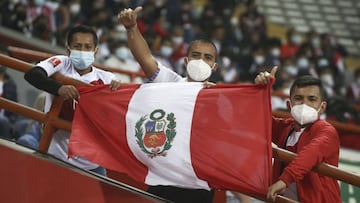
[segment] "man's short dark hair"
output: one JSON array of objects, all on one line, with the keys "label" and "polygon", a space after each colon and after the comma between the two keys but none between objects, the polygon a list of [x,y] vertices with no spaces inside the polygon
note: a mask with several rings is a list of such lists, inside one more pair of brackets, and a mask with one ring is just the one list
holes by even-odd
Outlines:
[{"label": "man's short dark hair", "polygon": [[69,46],[71,43],[73,39],[74,34],[79,33],[87,33],[92,34],[95,47],[98,43],[98,38],[96,33],[93,28],[92,28],[88,26],[82,25],[78,25],[69,30],[69,31],[67,35],[67,45]]},{"label": "man's short dark hair", "polygon": [[323,86],[321,81],[320,79],[315,77],[311,75],[304,75],[302,76],[301,76],[294,81],[290,89],[290,96],[292,95],[295,88],[295,87],[300,88],[306,87],[309,86],[318,86],[320,91],[321,97],[321,98],[323,101],[326,100],[326,93]]},{"label": "man's short dark hair", "polygon": [[195,43],[204,43],[209,44],[213,46],[215,51],[215,61],[217,61],[217,49],[215,45],[211,40],[207,39],[198,39],[193,41],[189,44],[186,55],[188,56],[190,51],[192,47]]}]

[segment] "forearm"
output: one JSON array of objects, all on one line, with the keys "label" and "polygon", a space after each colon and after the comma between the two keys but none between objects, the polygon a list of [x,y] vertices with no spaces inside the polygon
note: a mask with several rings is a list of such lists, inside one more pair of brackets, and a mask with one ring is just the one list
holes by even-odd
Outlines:
[{"label": "forearm", "polygon": [[147,43],[143,37],[137,26],[136,25],[133,27],[128,29],[127,31],[128,41],[128,45],[134,57],[138,62],[140,65],[146,76],[146,77],[151,78],[154,74],[158,67],[156,62],[152,55],[149,47]]},{"label": "forearm", "polygon": [[48,77],[46,72],[40,67],[35,67],[26,72],[24,76],[25,80],[35,87],[37,88],[45,91],[58,96],[58,91],[62,84],[53,79]]}]

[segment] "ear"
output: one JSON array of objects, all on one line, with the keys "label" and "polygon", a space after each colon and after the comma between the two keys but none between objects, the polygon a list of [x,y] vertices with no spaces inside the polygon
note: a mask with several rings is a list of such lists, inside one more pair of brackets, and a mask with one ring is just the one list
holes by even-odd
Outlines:
[{"label": "ear", "polygon": [[215,62],[212,67],[212,71],[215,72],[218,67],[218,64]]},{"label": "ear", "polygon": [[184,57],[184,66],[186,67],[189,61],[188,57]]},{"label": "ear", "polygon": [[100,48],[96,47],[94,53],[94,58],[96,56],[99,49]]},{"label": "ear", "polygon": [[319,111],[320,114],[324,113],[326,111],[327,103],[326,101],[322,101]]},{"label": "ear", "polygon": [[290,100],[287,99],[286,101],[286,105],[289,111],[291,111],[291,104]]},{"label": "ear", "polygon": [[69,46],[68,45],[66,48],[66,53],[69,57],[71,50]]}]

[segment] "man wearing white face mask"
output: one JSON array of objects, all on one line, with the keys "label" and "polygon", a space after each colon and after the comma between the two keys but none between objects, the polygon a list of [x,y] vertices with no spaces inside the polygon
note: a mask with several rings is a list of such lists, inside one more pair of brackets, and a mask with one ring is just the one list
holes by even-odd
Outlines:
[{"label": "man wearing white face mask", "polygon": [[[338,167],[340,145],[339,136],[336,129],[330,124],[324,120],[319,118],[326,108],[325,93],[320,80],[309,75],[304,75],[295,80],[290,89],[290,101],[287,102],[288,107],[291,111],[292,118],[283,119],[273,118],[272,135],[272,140],[277,146],[288,150],[298,154],[288,165],[275,159],[273,167],[273,178],[274,184],[269,187],[267,195],[268,198],[274,200],[277,194],[281,194],[289,198],[303,203],[324,202],[341,203],[340,189],[337,180],[312,171],[313,167],[323,162]],[[263,72],[258,75],[255,80],[255,84],[267,84],[272,76],[274,78],[277,68],[274,68],[271,73]]]},{"label": "man wearing white face mask", "polygon": [[183,78],[176,73],[165,67],[160,63],[154,59],[148,46],[137,26],[136,19],[137,15],[143,8],[138,6],[135,10],[127,9],[121,11],[118,16],[120,22],[127,28],[128,38],[128,45],[134,56],[141,66],[149,80],[153,82],[184,82],[188,81],[192,82],[196,81],[201,82],[207,81],[212,72],[216,70],[217,66],[216,60],[217,56],[216,48],[211,41],[203,39],[194,41],[189,45],[186,56],[184,59],[184,63],[186,67],[188,76],[187,78]]},{"label": "man wearing white face mask", "polygon": [[[120,82],[115,79],[115,75],[109,72],[98,69],[92,66],[97,49],[98,38],[96,34],[92,28],[85,26],[77,26],[70,30],[67,37],[67,55],[57,55],[40,62],[33,68],[26,72],[24,76],[27,81],[34,86],[49,93],[46,97],[44,111],[48,112],[52,103],[53,95],[60,96],[66,100],[63,105],[59,116],[64,119],[71,121],[73,117],[74,110],[72,106],[73,99],[79,99],[79,93],[74,85],[64,85],[51,78],[53,74],[58,73],[86,83],[95,85],[110,84],[110,89],[115,90],[120,86]],[[70,132],[63,130],[57,130],[53,135],[48,151],[51,154],[62,160],[73,164],[78,167],[96,172],[103,175],[107,175],[105,169],[80,157],[68,158],[68,144],[70,136]]]},{"label": "man wearing white face mask", "polygon": [[[210,40],[195,40],[189,45],[186,56],[184,59],[184,63],[186,67],[188,78],[183,78],[178,74],[163,65],[152,56],[149,48],[145,40],[139,30],[136,23],[137,15],[142,9],[142,7],[138,7],[134,10],[130,9],[125,9],[120,12],[118,16],[119,21],[124,25],[127,30],[128,38],[128,45],[134,56],[144,71],[150,82],[204,82],[205,86],[210,86],[214,84],[207,82],[212,72],[216,70],[217,66],[216,60],[217,56],[217,51],[215,46]],[[214,194],[213,190],[193,189],[173,187],[174,186],[164,186],[161,185],[157,186],[150,186],[148,192],[178,203],[193,203],[197,202],[208,203],[212,203]]]}]

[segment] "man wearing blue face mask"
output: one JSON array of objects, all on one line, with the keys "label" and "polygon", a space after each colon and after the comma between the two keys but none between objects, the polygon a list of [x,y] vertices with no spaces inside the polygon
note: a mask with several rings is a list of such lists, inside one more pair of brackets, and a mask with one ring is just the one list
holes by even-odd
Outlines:
[{"label": "man wearing blue face mask", "polygon": [[[115,79],[115,75],[109,72],[98,69],[92,65],[94,62],[95,55],[98,49],[97,47],[98,39],[96,34],[92,28],[85,26],[78,26],[71,29],[67,36],[67,55],[57,55],[40,62],[33,68],[26,72],[24,76],[27,81],[34,86],[49,93],[46,97],[44,111],[48,112],[52,103],[53,95],[60,96],[66,100],[63,105],[59,116],[64,119],[71,121],[73,118],[74,109],[72,107],[73,100],[79,98],[79,93],[74,85],[64,85],[51,78],[53,74],[58,73],[86,83],[95,85],[110,84],[110,89],[115,90],[120,86],[120,82]],[[106,176],[106,170],[98,165],[80,157],[68,158],[68,145],[70,134],[70,132],[63,130],[57,130],[53,135],[48,151],[51,154],[62,160],[84,169],[90,170]]]},{"label": "man wearing blue face mask", "polygon": [[[290,110],[292,118],[283,119],[273,118],[272,133],[272,141],[280,147],[298,154],[288,165],[275,159],[273,167],[273,178],[274,184],[269,187],[267,197],[275,201],[276,194],[281,194],[286,197],[303,203],[324,202],[332,202],[341,203],[340,189],[337,180],[312,171],[313,167],[323,162],[338,167],[340,145],[339,136],[336,129],[330,124],[324,120],[319,118],[321,114],[325,111],[327,103],[325,100],[325,92],[320,79],[308,75],[304,75],[295,80],[290,89],[290,100],[286,103]],[[271,77],[274,78],[277,68],[274,68],[271,73],[263,72],[258,75],[255,80],[255,84],[267,84]]]},{"label": "man wearing blue face mask", "polygon": [[[217,66],[216,60],[217,56],[217,51],[215,46],[211,41],[203,39],[194,41],[189,45],[186,56],[184,60],[188,77],[184,78],[172,70],[173,68],[164,66],[161,62],[157,61],[152,55],[150,50],[145,40],[139,30],[136,21],[137,15],[142,9],[142,7],[138,7],[134,10],[130,9],[125,9],[120,12],[118,16],[119,21],[124,25],[127,30],[128,40],[128,45],[135,58],[139,63],[145,74],[148,78],[150,82],[203,82],[206,87],[213,85],[213,83],[207,82],[212,72],[216,70]],[[206,203],[212,203],[214,194],[213,190],[195,189],[183,188],[171,186],[165,186],[160,185],[156,186],[150,186],[148,192],[178,203],[195,203],[199,202]]]}]

